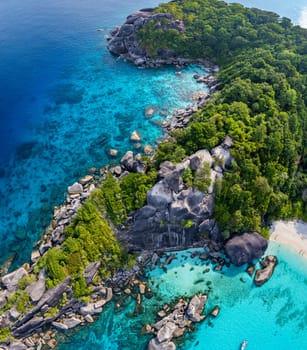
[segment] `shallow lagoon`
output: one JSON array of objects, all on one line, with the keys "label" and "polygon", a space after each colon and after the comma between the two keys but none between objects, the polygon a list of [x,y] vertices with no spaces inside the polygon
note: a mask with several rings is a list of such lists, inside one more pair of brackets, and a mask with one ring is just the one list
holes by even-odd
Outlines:
[{"label": "shallow lagoon", "polygon": [[154,298],[143,301],[144,313],[137,317],[131,318],[126,315],[134,310],[134,301],[118,312],[112,303],[107,307],[97,322],[93,326],[81,328],[79,332],[73,336],[73,332],[60,337],[63,343],[59,345],[59,349],[66,350],[77,348],[82,349],[135,349],[142,350],[146,348],[149,336],[140,335],[140,330],[145,323],[154,323],[156,317],[155,313],[162,308],[163,304],[174,302],[182,296],[190,297],[199,292],[208,292],[209,297],[206,309],[208,313],[216,304],[222,308],[217,318],[208,318],[200,324],[197,324],[193,333],[188,334],[177,342],[178,349],[186,350],[190,349],[227,350],[239,349],[240,344],[244,339],[248,339],[248,349],[255,350],[267,350],[278,349],[283,350],[307,348],[307,338],[306,334],[307,320],[306,290],[307,282],[307,261],[293,253],[283,246],[271,242],[266,253],[278,255],[279,262],[271,279],[261,287],[255,287],[251,277],[245,272],[246,266],[239,268],[233,266],[229,268],[224,267],[222,272],[214,271],[212,265],[196,257],[192,259],[191,252],[196,249],[177,252],[177,257],[167,268],[167,273],[158,267],[153,271],[147,271],[148,283],[154,293]]}]

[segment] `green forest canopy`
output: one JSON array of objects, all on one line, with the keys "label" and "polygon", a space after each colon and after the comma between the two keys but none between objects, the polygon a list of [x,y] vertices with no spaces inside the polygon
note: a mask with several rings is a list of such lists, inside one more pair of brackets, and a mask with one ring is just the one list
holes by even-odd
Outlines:
[{"label": "green forest canopy", "polygon": [[216,184],[216,199],[215,216],[226,238],[233,233],[254,230],[265,232],[263,228],[272,220],[278,218],[296,217],[307,218],[307,211],[304,199],[304,191],[307,187],[307,113],[306,109],[307,61],[307,30],[293,25],[289,19],[280,17],[272,12],[246,8],[239,4],[228,4],[222,1],[212,0],[180,0],[161,5],[155,9],[156,13],[167,12],[184,22],[185,30],[163,29],[151,22],[140,30],[139,37],[143,45],[153,58],[157,57],[159,49],[172,50],[178,57],[197,58],[205,58],[219,65],[219,91],[207,105],[193,116],[193,120],[185,130],[176,130],[171,141],[161,144],[157,154],[158,163],[168,158],[177,161],[201,148],[211,148],[221,142],[226,135],[230,135],[234,140],[232,151],[234,161],[222,180]]}]

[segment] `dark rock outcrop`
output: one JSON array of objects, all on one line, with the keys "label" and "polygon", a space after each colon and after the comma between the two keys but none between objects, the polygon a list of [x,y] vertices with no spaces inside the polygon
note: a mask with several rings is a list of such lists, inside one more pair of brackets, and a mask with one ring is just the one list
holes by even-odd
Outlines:
[{"label": "dark rock outcrop", "polygon": [[147,192],[147,204],[143,207],[133,213],[131,219],[132,223],[128,233],[124,235],[128,238],[128,245],[131,250],[154,249],[172,247],[185,247],[197,242],[202,234],[206,234],[210,239],[214,237],[217,241],[221,239],[216,222],[211,218],[214,208],[214,201],[213,184],[218,177],[223,175],[211,170],[208,176],[211,180],[211,184],[205,193],[193,187],[188,187],[184,182],[182,178],[183,173],[189,168],[197,173],[202,170],[205,164],[213,166],[213,158],[207,150],[200,150],[179,164],[174,164],[168,161],[161,164],[158,174],[160,180]]},{"label": "dark rock outcrop", "polygon": [[260,258],[264,253],[267,247],[268,243],[259,233],[255,232],[247,233],[237,235],[229,239],[225,245],[225,251],[227,255],[230,259],[233,264],[237,266],[240,266],[246,263],[250,264],[256,259]]},{"label": "dark rock outcrop", "polygon": [[120,161],[121,165],[126,171],[130,172],[141,173],[145,173],[146,169],[146,162],[141,159],[142,158],[140,154],[137,154],[135,157],[132,151],[127,151]]},{"label": "dark rock outcrop", "polygon": [[46,311],[51,307],[56,306],[62,296],[64,292],[69,292],[71,287],[69,285],[72,278],[68,277],[60,284],[44,293],[43,295],[33,309],[29,310],[23,317],[14,324],[12,335],[16,338],[23,337],[33,332],[38,328],[45,324],[50,322],[49,318],[45,318],[36,316],[45,307]]},{"label": "dark rock outcrop", "polygon": [[84,277],[85,279],[87,284],[89,284],[97,274],[100,266],[101,264],[98,260],[97,262],[89,263],[91,264],[87,265],[84,271]]},{"label": "dark rock outcrop", "polygon": [[[183,22],[174,18],[173,14],[167,13],[154,13],[145,9],[132,14],[127,17],[126,21],[122,26],[114,28],[110,33],[108,48],[111,53],[118,55],[123,55],[130,60],[132,60],[135,64],[140,65],[146,63],[150,55],[143,46],[141,46],[137,37],[139,30],[143,27],[150,21],[154,22],[156,27],[163,30],[171,29],[181,31],[185,30]],[[166,61],[176,58],[176,52],[172,50],[160,49],[156,50],[160,61]]]},{"label": "dark rock outcrop", "polygon": [[260,262],[263,268],[261,269],[256,270],[256,273],[254,277],[254,282],[256,286],[261,286],[270,279],[273,273],[278,261],[276,256],[269,255],[269,256],[264,257]]}]

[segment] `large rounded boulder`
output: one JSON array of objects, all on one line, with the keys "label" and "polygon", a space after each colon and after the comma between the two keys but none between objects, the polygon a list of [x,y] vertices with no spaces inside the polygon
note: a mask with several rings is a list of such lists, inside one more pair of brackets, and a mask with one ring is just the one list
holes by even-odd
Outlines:
[{"label": "large rounded boulder", "polygon": [[225,245],[225,251],[227,255],[230,259],[233,264],[237,266],[240,266],[246,263],[252,263],[254,259],[259,259],[264,253],[266,249],[268,244],[267,240],[262,237],[259,233],[255,232],[245,233],[238,235],[236,235],[229,239]]}]

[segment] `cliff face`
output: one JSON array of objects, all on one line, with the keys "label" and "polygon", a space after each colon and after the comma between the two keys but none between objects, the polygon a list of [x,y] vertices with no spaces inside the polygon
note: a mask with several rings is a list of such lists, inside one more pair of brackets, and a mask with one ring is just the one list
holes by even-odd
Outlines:
[{"label": "cliff face", "polygon": [[[172,14],[166,13],[153,13],[153,9],[144,9],[128,16],[126,21],[123,25],[113,29],[110,34],[108,46],[109,51],[117,55],[123,55],[130,60],[139,65],[145,64],[149,59],[150,55],[140,43],[138,36],[140,29],[150,22],[157,29],[165,30],[170,29],[181,31],[185,30],[183,22],[174,18]],[[173,63],[172,61],[176,56],[175,51],[161,48],[157,50],[157,54],[160,63]]]},{"label": "cliff face", "polygon": [[[229,145],[231,145],[230,138],[227,138],[221,145],[215,148],[210,152],[206,150],[200,150],[182,162],[176,165],[168,161],[161,164],[159,172],[159,180],[149,192],[148,190],[146,205],[138,210],[136,210],[130,218],[131,225],[129,230],[123,234],[131,250],[154,249],[174,247],[178,247],[183,248],[200,241],[201,238],[207,238],[219,242],[223,242],[223,237],[220,233],[218,226],[212,216],[214,208],[214,194],[213,190],[215,181],[223,176],[223,172],[225,168],[230,161]],[[201,177],[202,183],[206,184],[206,188],[198,189],[197,186],[188,186],[184,179],[187,173],[194,173],[194,178]],[[218,163],[223,165],[216,165]]]}]

